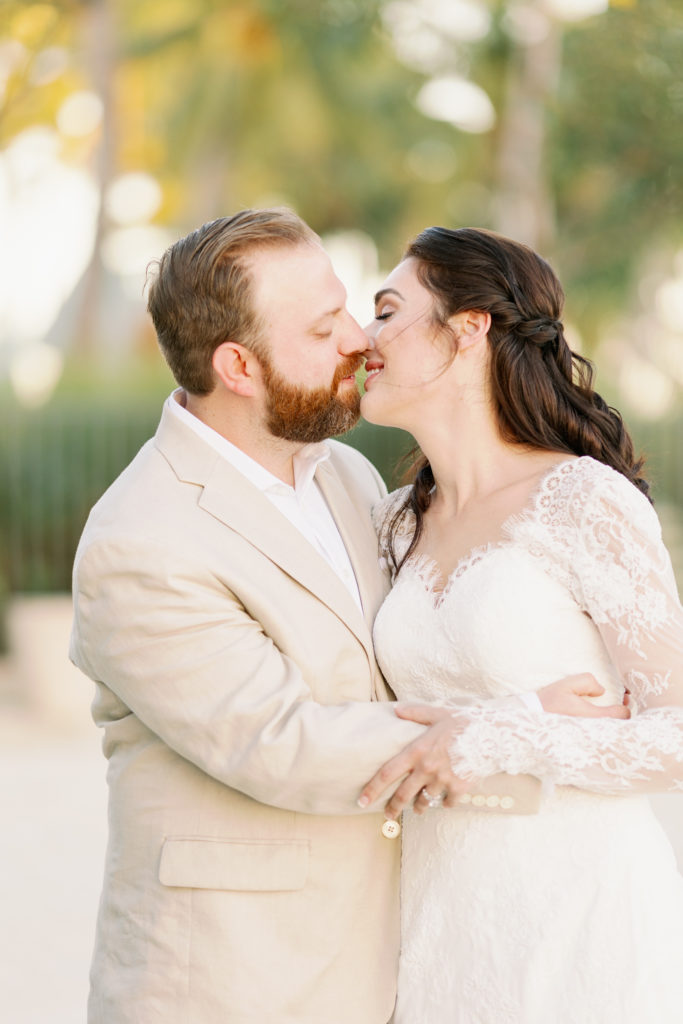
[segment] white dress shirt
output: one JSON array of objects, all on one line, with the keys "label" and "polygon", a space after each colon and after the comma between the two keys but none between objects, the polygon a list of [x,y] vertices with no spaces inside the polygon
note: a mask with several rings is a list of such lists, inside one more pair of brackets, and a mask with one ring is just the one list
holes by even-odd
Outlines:
[{"label": "white dress shirt", "polygon": [[294,487],[285,483],[244,452],[187,410],[179,401],[183,389],[176,389],[166,401],[167,410],[189,427],[210,445],[267,498],[326,560],[346,586],[362,612],[361,597],[348,553],[331,512],[315,479],[316,467],[330,456],[329,446],[324,442],[306,445],[293,457]]}]

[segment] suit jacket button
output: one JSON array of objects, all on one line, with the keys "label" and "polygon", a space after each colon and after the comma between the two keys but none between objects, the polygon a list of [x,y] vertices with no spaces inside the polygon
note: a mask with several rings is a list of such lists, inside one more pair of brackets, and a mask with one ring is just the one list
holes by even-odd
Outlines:
[{"label": "suit jacket button", "polygon": [[389,839],[393,839],[399,836],[401,832],[401,826],[399,822],[394,820],[386,820],[381,827],[381,831],[384,836]]},{"label": "suit jacket button", "polygon": [[468,791],[463,793],[459,794],[457,798],[457,802],[461,804],[468,804],[472,801],[472,796]]},{"label": "suit jacket button", "polygon": [[476,807],[482,807],[486,805],[486,797],[482,794],[475,794],[472,798],[472,805]]},{"label": "suit jacket button", "polygon": [[504,809],[509,809],[513,807],[515,802],[514,798],[510,796],[505,796],[500,799],[500,806]]},{"label": "suit jacket button", "polygon": [[491,808],[499,806],[501,802],[501,799],[498,795],[492,794],[486,797],[486,805]]}]

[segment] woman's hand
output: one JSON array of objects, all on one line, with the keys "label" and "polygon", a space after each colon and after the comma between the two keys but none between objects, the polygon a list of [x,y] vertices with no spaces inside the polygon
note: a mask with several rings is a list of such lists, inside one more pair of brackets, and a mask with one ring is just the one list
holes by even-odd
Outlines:
[{"label": "woman's hand", "polygon": [[472,780],[458,779],[452,772],[449,751],[458,735],[467,724],[466,713],[439,706],[425,705],[396,705],[397,716],[430,726],[423,735],[382,766],[365,787],[358,801],[360,806],[366,806],[380,798],[384,792],[404,778],[385,807],[385,815],[390,818],[397,818],[405,808],[413,805],[418,814],[431,805],[422,793],[423,788],[434,797],[443,796],[443,806],[451,807],[456,804],[458,796],[466,791]]},{"label": "woman's hand", "polygon": [[[469,720],[466,709],[423,704],[396,704],[396,716],[431,727],[423,735],[382,766],[365,787],[359,799],[359,806],[368,806],[403,778],[384,809],[388,817],[396,819],[408,805],[419,813],[436,804],[430,803],[428,796],[447,807],[455,806],[459,796],[471,787],[472,780],[455,777],[451,768],[450,752]],[[563,678],[537,690],[544,712],[576,717],[628,719],[630,714],[627,703],[605,706],[594,705],[589,698],[600,696],[605,690],[589,672]],[[514,714],[515,696],[494,702],[499,709],[503,701]],[[487,708],[484,702],[478,709]]]}]

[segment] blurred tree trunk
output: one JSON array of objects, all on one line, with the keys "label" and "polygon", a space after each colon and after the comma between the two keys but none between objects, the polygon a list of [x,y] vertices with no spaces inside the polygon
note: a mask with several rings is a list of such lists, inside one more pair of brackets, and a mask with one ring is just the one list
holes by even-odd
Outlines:
[{"label": "blurred tree trunk", "polygon": [[116,132],[114,94],[114,77],[116,66],[116,23],[114,15],[114,0],[91,0],[86,6],[84,26],[84,51],[89,57],[89,74],[93,89],[102,101],[103,113],[99,139],[95,150],[93,170],[99,195],[99,202],[92,256],[81,280],[79,289],[81,296],[75,329],[74,346],[76,351],[82,354],[92,352],[96,347],[104,288],[104,268],[101,257],[101,249],[106,227],[104,200],[107,188],[114,176],[116,169]]},{"label": "blurred tree trunk", "polygon": [[225,149],[221,150],[207,147],[197,157],[188,172],[188,181],[192,183],[188,193],[186,218],[188,230],[219,217],[228,215],[234,211],[228,198],[231,194],[230,181],[230,167],[227,146],[224,142]]},{"label": "blurred tree trunk", "polygon": [[542,39],[532,43],[517,43],[513,48],[509,63],[505,105],[502,115],[499,142],[495,215],[497,230],[535,248],[547,251],[553,244],[555,232],[554,213],[548,179],[548,161],[546,151],[546,115],[555,95],[559,79],[561,59],[561,28],[557,21],[543,13],[541,3],[537,0],[538,18],[547,21],[547,31]]}]

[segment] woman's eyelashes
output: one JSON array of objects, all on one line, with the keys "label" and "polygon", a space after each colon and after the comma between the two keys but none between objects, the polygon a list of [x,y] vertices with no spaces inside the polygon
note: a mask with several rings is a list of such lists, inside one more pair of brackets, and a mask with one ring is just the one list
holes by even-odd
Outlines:
[{"label": "woman's eyelashes", "polygon": [[379,321],[383,321],[388,319],[392,314],[394,310],[389,310],[384,312],[376,314],[375,319]]}]

